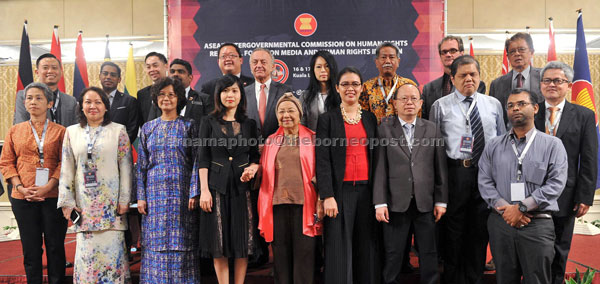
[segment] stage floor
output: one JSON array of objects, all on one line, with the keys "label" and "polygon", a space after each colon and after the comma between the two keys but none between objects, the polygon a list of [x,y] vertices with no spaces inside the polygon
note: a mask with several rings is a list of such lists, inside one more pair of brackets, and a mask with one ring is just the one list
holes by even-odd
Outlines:
[{"label": "stage floor", "polygon": [[[600,235],[592,236],[575,235],[574,237],[567,267],[567,273],[574,273],[577,268],[581,272],[585,271],[587,266],[591,267],[597,270],[600,269]],[[0,283],[26,283],[26,279],[22,263],[23,259],[21,244],[19,240],[11,241],[0,242]],[[246,279],[246,283],[273,283],[271,269],[272,266],[269,264],[260,269],[249,269],[248,274]],[[73,262],[76,243],[74,234],[68,234],[64,243],[67,256],[67,260]],[[140,266],[140,253],[133,253],[134,259],[131,263],[131,270],[134,283],[138,283]],[[418,274],[405,274],[403,277],[403,283],[418,283]],[[202,283],[217,283],[215,276],[203,276]],[[485,277],[486,283],[495,283],[494,272],[488,272]],[[73,268],[67,268],[66,272],[68,284],[72,281]],[[418,261],[416,257],[411,257],[411,262],[416,268],[418,265]],[[597,273],[593,283],[600,284],[600,273]],[[43,259],[45,268],[46,263],[44,254]],[[321,279],[317,279],[317,283],[322,283]],[[488,259],[491,257],[488,251]]]}]

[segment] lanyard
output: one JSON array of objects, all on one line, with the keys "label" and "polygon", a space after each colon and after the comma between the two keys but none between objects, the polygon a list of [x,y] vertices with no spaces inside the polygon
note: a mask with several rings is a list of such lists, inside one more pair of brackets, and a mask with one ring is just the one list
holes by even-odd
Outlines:
[{"label": "lanyard", "polygon": [[477,102],[478,98],[478,96],[475,96],[475,97],[469,108],[465,113],[465,110],[463,108],[461,102],[463,101],[458,101],[458,99],[456,99],[458,105],[460,109],[466,120],[466,124],[469,129],[470,127],[470,115],[474,108]]},{"label": "lanyard", "polygon": [[38,153],[41,167],[43,167],[44,161],[44,154],[43,152],[45,137],[47,131],[48,123],[48,119],[46,119],[43,130],[41,140],[39,137],[36,131],[30,119],[29,122],[38,148]]},{"label": "lanyard", "polygon": [[102,129],[102,125],[98,127],[94,136],[93,140],[91,140],[90,133],[90,128],[88,124],[86,127],[87,148],[87,154],[88,164],[89,166],[92,162],[92,150],[95,143]]},{"label": "lanyard", "polygon": [[393,95],[398,83],[398,78],[396,77],[394,81],[394,84],[390,90],[390,92],[386,94],[384,90],[383,85],[381,79],[381,77],[378,78],[378,83],[380,87],[381,92],[384,96],[384,98],[386,102],[386,104],[390,102],[389,101]]},{"label": "lanyard", "polygon": [[514,139],[511,140],[511,145],[516,156],[518,160],[517,177],[517,181],[520,181],[522,174],[522,163],[525,156],[525,155],[529,149],[537,133],[537,130],[534,130],[531,137],[527,143],[523,151],[520,156],[519,156],[517,148],[516,148]]},{"label": "lanyard", "polygon": [[58,109],[59,99],[59,93],[57,93],[56,96],[54,103],[51,109],[52,115],[53,113],[53,118],[54,122],[58,122],[56,118],[57,117],[56,114]]}]

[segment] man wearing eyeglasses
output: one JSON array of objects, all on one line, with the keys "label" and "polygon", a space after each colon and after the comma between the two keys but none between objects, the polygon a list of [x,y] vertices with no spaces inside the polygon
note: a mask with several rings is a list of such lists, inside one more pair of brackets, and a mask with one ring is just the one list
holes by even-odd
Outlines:
[{"label": "man wearing eyeglasses", "polygon": [[[505,47],[512,70],[506,74],[495,79],[491,82],[489,95],[498,99],[501,103],[504,110],[506,110],[506,102],[508,95],[513,89],[520,88],[531,91],[533,93],[537,103],[544,102],[540,92],[540,68],[535,68],[531,66],[532,59],[534,54],[533,40],[529,34],[520,32],[505,41]],[[505,116],[504,121],[508,127],[508,120]]]},{"label": "man wearing eyeglasses", "polygon": [[539,104],[539,111],[535,119],[535,124],[537,129],[559,138],[562,142],[567,152],[568,158],[568,177],[565,189],[558,200],[559,211],[553,214],[554,227],[556,238],[554,247],[556,253],[552,266],[552,282],[547,283],[563,283],[566,263],[571,243],[574,226],[575,218],[585,216],[593,202],[597,179],[597,158],[598,140],[595,125],[596,121],[594,112],[587,108],[567,101],[565,97],[571,93],[572,82],[574,73],[571,67],[562,62],[554,61],[548,63],[541,71],[541,84],[540,88],[545,100]]},{"label": "man wearing eyeglasses", "polygon": [[[423,96],[422,94],[423,105],[421,117],[425,119],[429,119],[429,112],[433,103],[438,99],[451,93],[455,90],[450,77],[450,67],[453,61],[458,57],[464,55],[464,45],[461,37],[449,35],[443,38],[438,45],[439,56],[444,69],[444,74],[440,77],[426,84],[423,89]],[[480,81],[477,91],[479,93],[486,94],[486,87],[485,82]]]},{"label": "man wearing eyeglasses", "polygon": [[415,85],[415,82],[407,78],[404,78],[396,74],[400,62],[399,53],[399,48],[394,44],[390,42],[384,42],[378,46],[376,50],[375,63],[380,75],[363,83],[363,91],[359,98],[362,109],[374,113],[379,124],[383,117],[395,115],[394,106],[392,102],[392,98],[398,88],[405,84],[409,83]]},{"label": "man wearing eyeglasses", "polygon": [[[233,43],[222,43],[218,50],[218,65],[220,70],[223,75],[230,74],[234,75],[240,78],[244,87],[253,83],[254,83],[254,78],[241,74],[241,67],[243,63],[243,59],[239,47]],[[201,92],[208,94],[210,102],[213,102],[216,83],[219,78],[215,78],[204,83],[201,88]],[[211,103],[211,108],[206,110],[210,113],[214,108],[213,103]]]}]

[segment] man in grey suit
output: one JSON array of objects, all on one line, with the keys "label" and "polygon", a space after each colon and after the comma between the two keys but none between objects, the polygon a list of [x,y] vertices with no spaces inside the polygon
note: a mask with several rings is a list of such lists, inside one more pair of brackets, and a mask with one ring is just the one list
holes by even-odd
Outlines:
[{"label": "man in grey suit", "polygon": [[376,161],[374,173],[373,202],[376,209],[376,217],[379,222],[383,222],[383,234],[385,254],[385,263],[383,271],[384,283],[396,283],[398,275],[400,274],[410,227],[414,225],[415,239],[419,246],[419,266],[421,277],[420,283],[437,283],[439,279],[435,233],[435,224],[445,213],[448,200],[448,193],[446,156],[443,138],[440,129],[432,122],[416,117],[422,105],[418,87],[407,83],[398,89],[393,101],[397,116],[383,118],[377,133],[381,142],[389,141],[376,149]]},{"label": "man in grey suit", "polygon": [[[429,112],[433,104],[436,100],[453,92],[455,88],[451,81],[450,68],[453,61],[458,57],[464,55],[464,45],[461,37],[449,35],[443,38],[438,45],[438,50],[441,62],[444,68],[444,74],[440,77],[426,84],[423,89],[422,99],[423,101],[422,113],[421,117],[425,119],[429,119]],[[486,93],[486,89],[485,82],[480,81],[477,92],[484,94]]]},{"label": "man in grey suit", "polygon": [[274,58],[270,50],[261,48],[254,49],[250,57],[250,63],[251,71],[256,82],[245,87],[245,92],[247,99],[247,113],[249,118],[253,119],[257,122],[258,130],[264,139],[278,130],[278,122],[276,116],[275,107],[278,100],[285,92],[292,92],[292,89],[288,86],[271,80],[271,74],[274,68]]},{"label": "man in grey suit", "polygon": [[[53,107],[49,109],[47,115],[50,120],[66,127],[78,123],[77,114],[77,102],[75,98],[58,90],[58,83],[63,74],[60,60],[50,53],[47,53],[40,56],[36,61],[36,72],[39,82],[46,84],[55,95],[55,99]],[[15,112],[13,122],[15,124],[26,121],[30,119],[29,113],[25,110],[24,100],[25,96],[22,90],[16,94]]]},{"label": "man in grey suit", "polygon": [[[505,41],[505,47],[512,70],[506,74],[495,79],[491,82],[489,95],[497,98],[500,102],[505,112],[506,110],[506,103],[508,96],[513,89],[521,88],[532,92],[536,101],[533,103],[540,103],[544,101],[540,91],[540,69],[532,67],[531,63],[534,53],[534,48],[532,39],[529,34],[520,32]],[[508,125],[508,119],[504,115],[504,122]]]}]

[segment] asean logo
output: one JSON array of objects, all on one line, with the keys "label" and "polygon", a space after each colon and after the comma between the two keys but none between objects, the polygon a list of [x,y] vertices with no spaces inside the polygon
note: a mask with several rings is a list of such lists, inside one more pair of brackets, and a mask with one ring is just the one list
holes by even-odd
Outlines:
[{"label": "asean logo", "polygon": [[289,70],[287,65],[282,61],[278,59],[276,59],[274,64],[275,66],[273,67],[275,67],[272,74],[272,79],[277,82],[283,84],[286,82],[289,76]]},{"label": "asean logo", "polygon": [[294,27],[296,32],[300,35],[306,37],[313,35],[317,29],[317,22],[316,18],[312,15],[308,13],[304,13],[297,16],[297,17],[294,22]]}]

